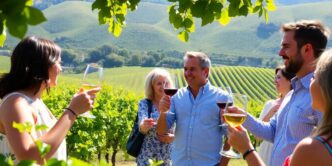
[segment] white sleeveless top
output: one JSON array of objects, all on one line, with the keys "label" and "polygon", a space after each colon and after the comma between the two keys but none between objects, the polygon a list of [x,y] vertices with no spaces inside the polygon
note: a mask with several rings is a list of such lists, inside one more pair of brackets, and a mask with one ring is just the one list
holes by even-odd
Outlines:
[{"label": "white sleeveless top", "polygon": [[[43,135],[54,126],[57,121],[57,120],[51,113],[47,107],[43,102],[43,101],[38,99],[34,101],[32,99],[25,95],[21,93],[17,92],[14,92],[7,95],[3,98],[2,102],[4,102],[9,96],[18,95],[22,97],[27,100],[31,107],[36,111],[37,115],[37,120],[36,125],[40,125],[43,124],[49,127],[47,128],[49,129],[45,130],[41,131],[42,130],[36,131],[37,137],[38,138],[42,136]],[[15,163],[17,163],[17,160],[10,146],[6,136],[4,134],[0,133],[0,153],[4,154],[6,156],[11,156]],[[67,159],[66,148],[66,142],[64,139],[58,149],[52,157],[52,158],[56,158],[59,160],[65,160]],[[0,106],[1,108],[1,103]]]}]

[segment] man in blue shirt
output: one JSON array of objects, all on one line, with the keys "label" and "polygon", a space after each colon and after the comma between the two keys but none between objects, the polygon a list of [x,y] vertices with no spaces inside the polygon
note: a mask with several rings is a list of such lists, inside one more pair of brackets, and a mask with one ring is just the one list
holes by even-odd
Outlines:
[{"label": "man in blue shirt", "polygon": [[268,123],[257,120],[251,115],[248,116],[243,126],[255,135],[269,141],[274,143],[269,166],[279,166],[283,165],[284,161],[293,151],[296,145],[304,138],[310,135],[313,129],[319,122],[322,116],[320,112],[313,110],[311,106],[311,99],[309,90],[310,80],[312,78],[316,60],[326,48],[329,32],[328,28],[318,21],[303,20],[298,22],[285,24],[280,28],[284,33],[279,54],[283,59],[287,71],[291,73],[295,73],[296,77],[292,81],[293,90],[286,95],[276,115]]},{"label": "man in blue shirt", "polygon": [[[188,87],[182,88],[171,98],[171,97],[164,95],[159,104],[160,116],[158,120],[157,133],[161,135],[167,132],[170,127],[176,123],[174,146],[171,157],[174,166],[203,166],[210,166],[219,165],[220,159],[221,157],[219,153],[222,146],[222,138],[224,133],[221,127],[219,126],[222,122],[220,115],[220,110],[216,104],[217,98],[226,102],[228,94],[220,89],[211,85],[208,80],[209,71],[212,63],[206,54],[199,52],[187,52],[184,57],[184,74]],[[227,164],[228,160],[223,158],[222,164]]]}]

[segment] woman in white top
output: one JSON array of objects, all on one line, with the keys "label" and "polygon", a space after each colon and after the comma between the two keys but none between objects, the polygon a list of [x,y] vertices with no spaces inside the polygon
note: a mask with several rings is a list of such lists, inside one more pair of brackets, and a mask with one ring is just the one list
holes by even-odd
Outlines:
[{"label": "woman in white top", "polygon": [[[89,91],[81,91],[74,95],[69,105],[65,110],[59,120],[55,118],[46,106],[41,99],[42,93],[57,84],[57,78],[62,70],[61,65],[61,51],[59,46],[49,40],[32,36],[24,39],[15,47],[11,57],[11,67],[9,73],[2,74],[0,80],[0,98],[2,99],[0,107],[0,152],[6,156],[12,156],[16,162],[20,160],[36,160],[42,165],[42,160],[35,143],[34,140],[39,140],[51,146],[51,150],[46,154],[46,159],[55,157],[60,160],[66,160],[66,155],[65,136],[79,114],[83,113],[92,108],[95,95],[101,88],[96,88]],[[47,131],[38,131],[32,130],[31,135],[26,132],[20,133],[17,129],[13,128],[13,122],[19,123],[44,124],[48,126]]]},{"label": "woman in white top", "polygon": [[[281,103],[285,95],[292,89],[291,84],[291,80],[295,75],[291,73],[286,72],[285,68],[284,66],[280,66],[275,69],[275,78],[274,82],[276,87],[276,90],[280,97],[274,100],[270,100],[265,104],[263,109],[259,117],[259,119],[265,122],[269,122],[270,120],[275,114],[278,110]],[[261,144],[258,152],[265,164],[268,165],[270,158],[273,145],[272,143],[267,141],[263,140]]]}]

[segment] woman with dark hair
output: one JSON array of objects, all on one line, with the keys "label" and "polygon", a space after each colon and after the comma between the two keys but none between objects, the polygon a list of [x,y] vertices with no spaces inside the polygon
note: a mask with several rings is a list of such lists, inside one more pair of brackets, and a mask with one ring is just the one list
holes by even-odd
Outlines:
[{"label": "woman with dark hair", "polygon": [[[57,78],[62,70],[61,65],[61,51],[59,46],[49,40],[32,36],[24,39],[15,47],[11,57],[11,67],[9,73],[2,75],[0,79],[0,97],[2,101],[0,105],[0,152],[6,156],[10,156],[14,157],[15,161],[22,160],[36,160],[42,164],[42,160],[35,143],[34,140],[39,140],[51,146],[51,150],[47,153],[46,158],[56,158],[60,160],[66,160],[66,149],[65,138],[66,134],[74,122],[78,115],[87,111],[92,108],[95,95],[101,88],[97,88],[87,91],[81,91],[74,95],[69,105],[58,120],[53,115],[43,102],[41,98],[42,93],[46,90],[57,85]],[[32,130],[29,135],[27,132],[21,133],[13,127],[13,122],[20,123],[29,123],[35,125],[45,125],[49,128],[45,131],[38,131]]]},{"label": "woman with dark hair", "polygon": [[[259,119],[265,122],[269,122],[270,120],[275,114],[278,111],[279,107],[287,93],[292,89],[291,83],[291,79],[296,75],[286,71],[284,66],[280,66],[275,69],[275,77],[274,81],[277,93],[279,94],[279,95],[278,99],[270,100],[265,104],[263,109],[260,114]],[[265,164],[268,164],[270,160],[273,144],[270,142],[263,140],[261,144],[258,152]]]}]

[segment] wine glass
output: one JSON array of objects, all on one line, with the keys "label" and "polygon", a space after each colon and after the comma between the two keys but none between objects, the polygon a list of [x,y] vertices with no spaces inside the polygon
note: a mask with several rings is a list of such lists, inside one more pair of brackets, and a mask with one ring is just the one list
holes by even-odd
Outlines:
[{"label": "wine glass", "polygon": [[[248,100],[246,95],[236,93],[232,93],[231,89],[228,87],[227,86],[227,90],[229,94],[229,101],[228,99],[226,103],[220,103],[222,104],[217,103],[220,108],[223,109],[222,107],[224,107],[224,111],[223,116],[224,121],[229,125],[233,127],[237,127],[241,125],[246,119],[247,115],[246,110],[247,112],[247,106]],[[229,158],[241,158],[241,155],[233,150],[231,146],[230,149],[227,151],[221,151],[221,155],[222,155]],[[234,106],[233,105],[244,110],[246,112],[242,113],[233,113],[228,111],[227,107],[232,106]]]},{"label": "wine glass", "polygon": [[[99,87],[101,86],[103,79],[103,68],[97,64],[95,63],[90,63],[92,64],[88,64],[85,70],[84,75],[82,81],[82,89],[84,90],[88,90]],[[86,112],[80,115],[80,116],[88,118],[94,118],[96,117],[89,112]]]},{"label": "wine glass", "polygon": [[177,93],[179,86],[179,84],[178,79],[176,74],[172,74],[171,77],[171,78],[173,82],[173,86],[170,86],[165,83],[164,84],[164,91],[166,95],[171,96],[175,95]]}]

